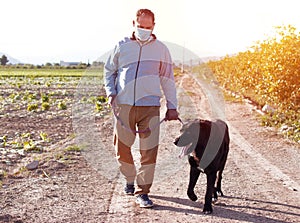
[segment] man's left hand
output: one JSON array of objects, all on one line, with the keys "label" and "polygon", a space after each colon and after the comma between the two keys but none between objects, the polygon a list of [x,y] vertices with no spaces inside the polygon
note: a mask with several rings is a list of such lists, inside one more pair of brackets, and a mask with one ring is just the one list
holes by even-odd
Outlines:
[{"label": "man's left hand", "polygon": [[168,109],[166,113],[165,119],[168,121],[175,120],[179,119],[178,118],[178,113],[176,109]]}]

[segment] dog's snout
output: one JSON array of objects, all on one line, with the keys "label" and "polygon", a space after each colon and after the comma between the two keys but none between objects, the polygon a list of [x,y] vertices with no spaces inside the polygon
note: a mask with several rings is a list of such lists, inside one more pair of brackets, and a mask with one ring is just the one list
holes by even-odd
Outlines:
[{"label": "dog's snout", "polygon": [[176,140],[173,142],[176,146],[177,145],[180,138],[178,137],[174,139]]}]

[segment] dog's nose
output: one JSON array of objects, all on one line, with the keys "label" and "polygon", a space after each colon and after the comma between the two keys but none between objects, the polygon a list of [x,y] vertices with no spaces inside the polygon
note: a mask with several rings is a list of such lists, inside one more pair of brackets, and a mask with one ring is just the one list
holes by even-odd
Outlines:
[{"label": "dog's nose", "polygon": [[173,142],[176,146],[178,144],[179,138],[178,136],[176,139],[175,137],[175,141]]}]

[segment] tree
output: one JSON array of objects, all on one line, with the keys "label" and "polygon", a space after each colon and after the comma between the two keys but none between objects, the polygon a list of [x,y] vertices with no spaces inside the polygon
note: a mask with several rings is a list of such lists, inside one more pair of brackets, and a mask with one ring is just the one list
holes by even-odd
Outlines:
[{"label": "tree", "polygon": [[9,61],[5,55],[2,55],[1,60],[0,58],[1,64],[2,65],[4,66],[8,63],[6,62],[10,62]]}]

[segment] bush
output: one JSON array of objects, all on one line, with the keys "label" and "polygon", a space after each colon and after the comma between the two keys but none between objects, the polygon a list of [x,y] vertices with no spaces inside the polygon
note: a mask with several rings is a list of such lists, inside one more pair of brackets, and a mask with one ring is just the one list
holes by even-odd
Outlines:
[{"label": "bush", "polygon": [[46,111],[50,109],[50,104],[47,102],[43,102],[41,106],[42,107],[42,111]]},{"label": "bush", "polygon": [[58,108],[61,110],[66,110],[67,108],[67,106],[65,102],[59,102],[58,104]]},{"label": "bush", "polygon": [[227,56],[221,60],[217,61],[209,62],[208,65],[212,70],[216,77],[223,87],[233,91],[239,92],[257,102],[262,106],[268,104],[281,110],[300,108],[300,60],[300,35],[295,33],[296,29],[291,26],[286,27],[277,27],[277,36],[260,42],[250,50],[231,57]]},{"label": "bush", "polygon": [[220,60],[216,61],[211,61],[206,64],[211,70],[222,87],[233,92],[239,93],[244,97],[246,97],[255,102],[261,108],[266,104],[272,107],[276,110],[276,115],[272,114],[267,117],[263,117],[262,123],[280,128],[284,125],[288,126],[289,131],[286,135],[299,142],[300,134],[299,125],[300,101],[300,34],[293,26],[288,26],[284,27],[276,27],[276,35],[258,43],[249,50],[245,52],[241,52],[234,56],[227,56]]},{"label": "bush", "polygon": [[38,108],[38,104],[30,104],[27,106],[27,110],[30,111],[36,111]]},{"label": "bush", "polygon": [[49,102],[49,96],[45,94],[41,94],[41,98],[42,102]]}]

